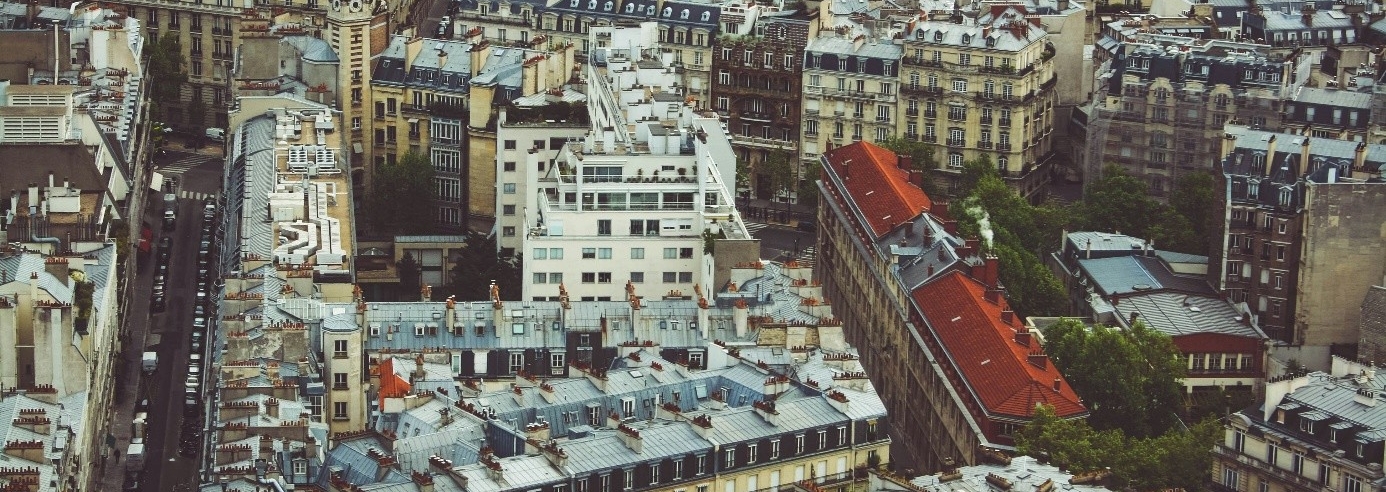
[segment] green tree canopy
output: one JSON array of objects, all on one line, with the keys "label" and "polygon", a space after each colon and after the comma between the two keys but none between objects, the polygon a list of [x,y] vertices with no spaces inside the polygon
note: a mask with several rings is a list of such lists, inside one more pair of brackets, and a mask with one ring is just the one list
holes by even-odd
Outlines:
[{"label": "green tree canopy", "polygon": [[[495,238],[478,234],[469,234],[460,251],[460,256],[457,260],[452,272],[452,282],[440,289],[434,289],[434,298],[440,300],[452,295],[459,301],[482,301],[490,299],[489,287],[491,281],[495,281],[500,290],[502,299],[512,300],[521,298],[521,268],[520,259],[498,257]],[[552,295],[557,295],[557,286],[553,286]]]},{"label": "green tree canopy", "polygon": [[1117,489],[1148,490],[1176,489],[1203,490],[1211,469],[1212,457],[1210,450],[1222,434],[1222,427],[1215,419],[1207,419],[1189,428],[1174,428],[1156,437],[1139,438],[1126,436],[1117,430],[1097,430],[1080,420],[1061,420],[1056,417],[1051,407],[1043,406],[1036,409],[1033,420],[1017,434],[1017,450],[1024,454],[1048,458],[1055,465],[1077,472],[1110,469]]},{"label": "green tree canopy", "polygon": [[1089,423],[1098,430],[1118,430],[1131,437],[1148,437],[1163,434],[1178,422],[1177,410],[1183,408],[1183,380],[1186,374],[1184,359],[1169,336],[1149,328],[1139,321],[1127,330],[1102,326],[1088,327],[1073,319],[1065,319],[1044,329],[1045,349],[1054,363],[1074,389],[1084,400],[1090,411]]},{"label": "green tree canopy", "polygon": [[1000,265],[999,279],[1006,288],[1006,296],[1012,308],[1024,316],[1061,314],[1067,311],[1067,298],[1059,281],[1041,261],[1042,255],[1058,244],[1059,232],[1067,221],[1067,209],[1049,204],[1034,206],[1020,196],[1008,185],[987,159],[980,159],[965,164],[962,179],[966,197],[960,202],[963,213],[958,217],[960,233],[967,237],[980,237],[987,252],[997,255]]},{"label": "green tree canopy", "polygon": [[756,167],[756,172],[765,179],[771,192],[777,194],[784,190],[789,190],[795,185],[797,178],[790,154],[782,150],[774,150],[767,154],[764,159]]},{"label": "green tree canopy", "polygon": [[1202,255],[1209,254],[1209,233],[1212,229],[1212,214],[1216,207],[1213,178],[1206,173],[1187,174],[1179,180],[1171,197],[1172,206],[1164,204],[1151,197],[1147,183],[1117,166],[1107,166],[1101,178],[1089,184],[1083,203],[1076,206],[1077,226],[1088,230],[1117,231],[1135,237],[1153,240],[1157,248]]},{"label": "green tree canopy", "polygon": [[418,212],[422,209],[428,209],[436,196],[433,180],[434,170],[427,158],[416,152],[407,152],[394,164],[376,165],[366,201],[368,208],[364,211],[376,234],[390,236],[427,233],[433,229],[434,219],[431,214]]},{"label": "green tree canopy", "polygon": [[150,102],[158,107],[162,101],[178,101],[181,95],[182,86],[187,78],[184,68],[186,60],[183,56],[176,36],[163,36],[156,42],[146,44],[146,49],[149,61],[148,65]]}]

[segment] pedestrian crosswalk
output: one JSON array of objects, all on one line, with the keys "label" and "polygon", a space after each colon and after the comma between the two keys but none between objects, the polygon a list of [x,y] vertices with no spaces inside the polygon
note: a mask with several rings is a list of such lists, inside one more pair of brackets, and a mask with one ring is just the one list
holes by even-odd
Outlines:
[{"label": "pedestrian crosswalk", "polygon": [[816,248],[813,246],[809,246],[801,251],[796,260],[802,264],[812,265],[816,257]]},{"label": "pedestrian crosswalk", "polygon": [[210,197],[215,195],[214,194],[197,192],[183,190],[178,193],[179,198],[196,200],[200,201],[205,200]]},{"label": "pedestrian crosswalk", "polygon": [[763,223],[747,222],[746,227],[747,230],[753,237],[757,235],[758,232],[768,227],[768,224]]},{"label": "pedestrian crosswalk", "polygon": [[216,160],[217,158],[203,155],[194,154],[183,157],[164,166],[159,167],[158,170],[161,174],[166,175],[181,174],[191,169]]}]

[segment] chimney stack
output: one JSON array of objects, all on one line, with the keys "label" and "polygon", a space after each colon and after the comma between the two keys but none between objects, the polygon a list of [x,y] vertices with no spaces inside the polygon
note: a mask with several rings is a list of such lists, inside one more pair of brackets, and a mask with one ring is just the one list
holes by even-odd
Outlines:
[{"label": "chimney stack", "polygon": [[1053,381],[1053,385],[1052,387],[1055,392],[1061,392],[1062,378],[1056,377]]}]

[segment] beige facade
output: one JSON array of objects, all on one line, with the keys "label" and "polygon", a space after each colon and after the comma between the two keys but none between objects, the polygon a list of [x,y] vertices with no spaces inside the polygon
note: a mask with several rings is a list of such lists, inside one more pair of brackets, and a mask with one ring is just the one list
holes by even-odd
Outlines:
[{"label": "beige facade", "polygon": [[942,22],[920,20],[904,38],[903,66],[900,73],[901,113],[897,131],[904,139],[936,144],[936,182],[951,191],[965,163],[985,157],[1022,196],[1036,198],[1048,181],[1053,152],[1054,108],[1059,103],[1054,58],[1056,51],[1039,22],[1027,19],[1028,12],[1021,6],[997,6],[978,16],[977,28]]},{"label": "beige facade", "polygon": [[1311,183],[1306,184],[1302,224],[1302,249],[1295,305],[1295,340],[1306,345],[1354,344],[1358,342],[1362,302],[1371,286],[1379,284],[1386,273],[1386,264],[1379,253],[1386,244],[1386,219],[1381,206],[1386,200],[1386,185],[1379,183]]}]

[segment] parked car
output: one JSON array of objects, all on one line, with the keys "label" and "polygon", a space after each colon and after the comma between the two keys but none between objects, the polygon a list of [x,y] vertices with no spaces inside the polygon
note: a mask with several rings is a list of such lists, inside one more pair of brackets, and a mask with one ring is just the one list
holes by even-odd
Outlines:
[{"label": "parked car", "polygon": [[222,128],[208,128],[204,131],[204,135],[207,139],[218,142],[222,142],[225,140],[225,136],[226,130]]}]

